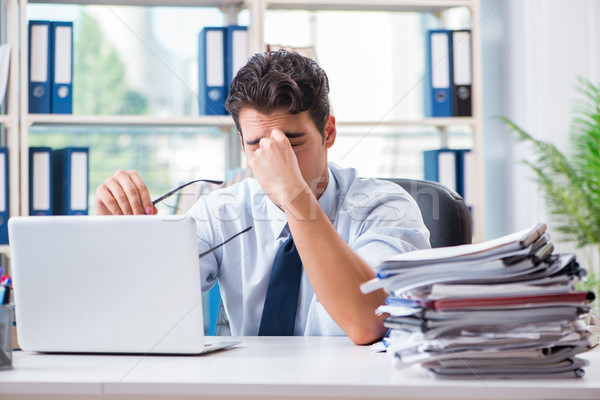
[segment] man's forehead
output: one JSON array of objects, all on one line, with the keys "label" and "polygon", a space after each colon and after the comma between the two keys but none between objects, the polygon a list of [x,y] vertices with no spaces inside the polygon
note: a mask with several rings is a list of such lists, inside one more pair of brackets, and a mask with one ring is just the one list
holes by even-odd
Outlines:
[{"label": "man's forehead", "polygon": [[240,111],[239,116],[240,122],[244,122],[248,124],[265,124],[272,123],[285,122],[297,119],[300,114],[292,114],[285,108],[281,108],[268,112],[262,112],[252,108],[244,108]]},{"label": "man's forehead", "polygon": [[308,115],[307,111],[297,114],[292,114],[286,109],[279,109],[267,114],[248,108],[240,110],[239,121],[245,138],[252,139],[251,137],[262,136],[268,135],[273,129],[277,128],[284,131],[303,132],[309,129],[316,129],[316,127]]}]

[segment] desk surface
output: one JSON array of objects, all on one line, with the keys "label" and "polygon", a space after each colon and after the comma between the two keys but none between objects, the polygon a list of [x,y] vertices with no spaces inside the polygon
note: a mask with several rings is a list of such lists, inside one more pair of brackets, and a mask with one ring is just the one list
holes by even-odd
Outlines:
[{"label": "desk surface", "polygon": [[53,399],[88,398],[92,399],[173,398],[234,398],[257,399],[343,398],[348,399],[370,398],[421,399],[486,399],[495,400],[518,399],[600,399],[600,351],[592,351],[581,356],[592,361],[583,379],[543,380],[511,380],[443,379],[430,376],[418,366],[400,370],[394,368],[390,357],[384,353],[371,353],[368,347],[355,346],[345,337],[242,337],[242,344],[232,349],[200,356],[65,355],[58,355],[14,352],[14,370],[0,371],[0,399],[29,399],[36,398]]}]

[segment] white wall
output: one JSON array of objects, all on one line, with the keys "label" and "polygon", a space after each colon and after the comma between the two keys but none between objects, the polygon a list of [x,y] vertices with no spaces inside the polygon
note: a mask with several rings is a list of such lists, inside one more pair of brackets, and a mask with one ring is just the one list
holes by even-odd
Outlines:
[{"label": "white wall", "polygon": [[492,238],[520,229],[541,221],[548,222],[552,231],[551,218],[546,214],[541,194],[532,181],[532,175],[527,167],[522,165],[521,160],[531,158],[525,145],[517,143],[514,135],[493,117],[499,115],[506,116],[535,137],[551,141],[563,149],[569,149],[569,131],[574,101],[580,97],[575,88],[578,75],[600,84],[600,1],[589,0],[482,0],[481,18],[484,85],[484,98],[486,165],[487,237]]}]

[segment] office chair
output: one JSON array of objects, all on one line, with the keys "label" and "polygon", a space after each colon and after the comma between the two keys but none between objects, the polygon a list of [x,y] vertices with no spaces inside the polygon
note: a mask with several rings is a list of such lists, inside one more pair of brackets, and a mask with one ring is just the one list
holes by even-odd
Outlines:
[{"label": "office chair", "polygon": [[[472,243],[472,227],[471,217],[465,202],[459,194],[439,183],[430,181],[420,180],[387,178],[385,179],[403,187],[415,200],[421,211],[425,225],[430,230],[430,242],[432,247],[441,247]],[[229,322],[221,300],[216,320],[215,334],[225,336],[230,335]]]},{"label": "office chair", "polygon": [[401,186],[415,199],[421,211],[425,225],[430,230],[430,242],[432,247],[443,247],[472,243],[472,223],[470,213],[463,199],[459,194],[439,183],[430,181],[408,179],[384,178]]}]

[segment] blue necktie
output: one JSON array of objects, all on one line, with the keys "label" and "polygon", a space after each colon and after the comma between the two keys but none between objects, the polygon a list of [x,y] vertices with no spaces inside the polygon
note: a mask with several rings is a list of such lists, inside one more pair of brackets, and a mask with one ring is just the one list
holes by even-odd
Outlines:
[{"label": "blue necktie", "polygon": [[293,335],[301,276],[302,272],[302,263],[291,236],[283,244],[279,249],[274,260],[266,295],[258,336],[289,336]]}]

